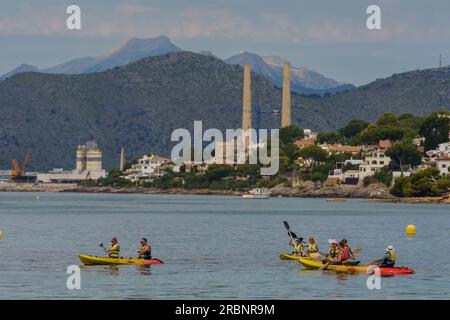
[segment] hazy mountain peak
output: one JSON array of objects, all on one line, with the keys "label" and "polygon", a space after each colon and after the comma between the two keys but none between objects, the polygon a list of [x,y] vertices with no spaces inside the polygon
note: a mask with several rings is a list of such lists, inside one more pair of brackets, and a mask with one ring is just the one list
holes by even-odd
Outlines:
[{"label": "hazy mountain peak", "polygon": [[5,74],[1,76],[0,75],[0,80],[3,80],[16,74],[26,72],[39,72],[39,69],[36,67],[32,65],[24,63],[22,63],[22,64]]},{"label": "hazy mountain peak", "polygon": [[162,35],[152,38],[142,38],[134,37],[129,39],[123,44],[116,49],[111,52],[110,55],[114,54],[120,51],[151,51],[161,47],[168,46],[174,46],[168,37]]},{"label": "hazy mountain peak", "polygon": [[[301,94],[309,94],[313,93],[322,94],[328,92],[335,92],[352,89],[353,85],[347,86],[342,86],[343,83],[327,77],[318,72],[308,68],[291,65],[291,90]],[[252,66],[252,71],[261,75],[272,81],[276,86],[280,87],[282,82],[283,65],[286,60],[277,55],[262,57],[256,54],[245,51],[241,51],[241,53],[235,55],[225,60],[227,63],[240,65],[249,64]]]},{"label": "hazy mountain peak", "polygon": [[171,52],[183,51],[172,43],[168,37],[162,35],[152,38],[142,38],[134,37],[129,39],[120,46],[108,53],[97,57],[88,57],[72,60],[54,67],[43,70],[42,72],[51,73],[76,74],[98,72],[126,65],[147,57],[160,55]]},{"label": "hazy mountain peak", "polygon": [[279,56],[266,56],[261,58],[268,64],[276,66],[282,66],[285,60],[283,59]]}]

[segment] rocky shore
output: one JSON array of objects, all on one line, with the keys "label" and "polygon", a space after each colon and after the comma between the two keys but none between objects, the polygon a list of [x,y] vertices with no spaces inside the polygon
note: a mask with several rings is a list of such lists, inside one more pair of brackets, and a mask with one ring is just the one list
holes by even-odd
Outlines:
[{"label": "rocky shore", "polygon": [[[450,204],[450,195],[442,197],[400,198],[391,195],[388,188],[381,186],[362,187],[345,185],[330,187],[317,187],[311,186],[291,187],[277,186],[271,190],[273,197],[279,197],[325,198],[338,201],[339,199],[354,198],[370,199],[374,201],[386,202],[425,203]],[[227,190],[197,189],[157,189],[138,187],[128,187],[124,188],[114,187],[93,187],[81,186],[73,184],[39,184],[13,183],[5,182],[0,184],[0,192],[64,192],[87,193],[120,193],[143,194],[166,194],[189,195],[226,195],[239,196],[243,192]]]}]

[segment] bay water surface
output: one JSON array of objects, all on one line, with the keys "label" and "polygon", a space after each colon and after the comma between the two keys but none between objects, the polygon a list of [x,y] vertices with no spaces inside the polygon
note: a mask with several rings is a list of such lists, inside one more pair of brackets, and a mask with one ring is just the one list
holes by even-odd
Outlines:
[{"label": "bay water surface", "polygon": [[[276,198],[265,200],[251,200],[228,196],[200,196],[54,193],[0,193],[0,227],[4,236],[0,244],[0,299],[450,299],[450,207],[445,205],[381,203],[364,200],[348,200],[344,202],[328,202],[324,199]],[[314,234],[324,252],[328,246],[327,239],[348,239],[351,246],[364,248],[358,257],[365,263],[383,255],[387,244],[396,247],[398,254],[398,265],[411,267],[417,272],[413,275],[381,278],[381,290],[369,290],[366,284],[368,275],[344,275],[329,271],[307,271],[296,261],[280,261],[279,254],[290,250],[288,236],[282,220],[287,220],[294,232],[306,238]],[[151,242],[154,257],[163,260],[165,264],[145,268],[134,266],[89,266],[81,268],[81,290],[69,290],[66,286],[68,265],[81,265],[77,256],[79,252],[100,256],[104,254],[98,243],[108,243],[112,236],[117,236],[121,245],[121,255],[125,257],[136,256],[140,237],[147,237]],[[416,237],[405,236],[405,226],[413,223],[417,228]]]}]

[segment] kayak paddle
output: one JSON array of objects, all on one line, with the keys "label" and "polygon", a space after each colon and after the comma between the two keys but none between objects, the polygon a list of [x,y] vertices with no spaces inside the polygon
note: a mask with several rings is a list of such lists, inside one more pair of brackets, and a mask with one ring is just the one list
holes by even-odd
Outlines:
[{"label": "kayak paddle", "polygon": [[290,230],[290,227],[287,221],[283,221],[283,223],[288,232],[288,235],[292,238],[297,238],[297,236],[294,232]]},{"label": "kayak paddle", "polygon": [[104,251],[107,252],[106,248],[104,246],[103,242],[99,244],[99,247],[103,248]]}]

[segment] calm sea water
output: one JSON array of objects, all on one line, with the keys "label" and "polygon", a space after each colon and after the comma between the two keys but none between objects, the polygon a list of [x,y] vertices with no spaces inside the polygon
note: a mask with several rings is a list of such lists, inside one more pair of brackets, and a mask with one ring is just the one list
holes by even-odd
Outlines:
[{"label": "calm sea water", "polygon": [[[4,233],[4,239],[0,243],[0,299],[278,299],[450,299],[450,267],[449,248],[450,207],[437,205],[375,203],[361,200],[333,203],[320,199],[274,198],[267,200],[246,200],[238,197],[102,194],[0,193],[0,228]],[[287,233],[282,223],[286,219],[294,231],[304,236],[315,235],[323,249],[329,238],[347,238],[352,246],[364,248],[359,257],[362,261],[369,261],[382,255],[386,246],[392,244],[398,249],[398,264],[415,268],[416,275],[382,278],[381,290],[367,290],[365,275],[340,275],[327,271],[306,271],[298,262],[278,260],[279,253],[289,250]],[[147,270],[132,265],[113,268],[102,266],[82,267],[81,290],[67,290],[65,269],[70,265],[80,264],[76,253],[103,255],[99,243],[109,241],[112,236],[117,236],[121,244],[123,256],[135,256],[140,237],[147,237],[152,243],[154,256],[165,261],[165,265],[156,265]],[[407,224],[416,224],[417,234],[413,239],[403,235]]]}]

